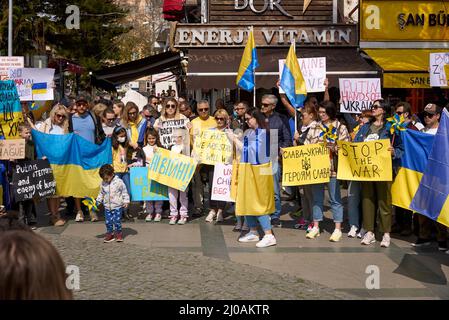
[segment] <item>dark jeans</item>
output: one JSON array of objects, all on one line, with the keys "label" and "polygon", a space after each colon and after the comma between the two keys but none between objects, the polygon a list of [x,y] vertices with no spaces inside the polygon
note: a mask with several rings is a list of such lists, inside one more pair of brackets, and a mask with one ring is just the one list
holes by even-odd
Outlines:
[{"label": "dark jeans", "polygon": [[36,208],[33,200],[27,200],[23,201],[19,201],[18,203],[19,207],[19,221],[25,224],[30,225],[35,225],[37,222],[37,217]]}]

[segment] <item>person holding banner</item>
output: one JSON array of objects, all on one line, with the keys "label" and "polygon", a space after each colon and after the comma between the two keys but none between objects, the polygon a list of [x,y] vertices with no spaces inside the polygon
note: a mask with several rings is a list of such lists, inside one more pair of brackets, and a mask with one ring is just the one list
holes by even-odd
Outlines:
[{"label": "person holding banner", "polygon": [[[391,181],[377,181],[373,182],[362,182],[362,197],[363,219],[363,228],[366,232],[361,242],[364,245],[369,245],[375,243],[374,227],[378,211],[379,213],[379,231],[383,233],[383,237],[381,243],[381,247],[389,248],[390,242],[390,236],[392,220],[392,214]],[[390,112],[390,106],[385,100],[381,99],[373,102],[372,109],[372,118],[370,122],[362,126],[354,138],[354,142],[360,142],[384,139],[392,139],[391,135],[386,125],[386,118]],[[391,151],[393,159],[400,157],[403,151],[400,135],[396,135],[394,141],[394,147],[390,146],[389,151]]]},{"label": "person holding banner", "polygon": [[[209,171],[210,190],[209,195],[210,193],[210,210],[208,215],[205,221],[208,222],[213,222],[214,218],[216,218],[216,222],[223,222],[223,212],[226,206],[226,202],[220,201],[216,201],[212,200],[212,187],[213,187],[212,183],[214,174],[214,169]],[[209,130],[217,130],[223,132],[227,129],[229,129],[228,122],[229,124],[229,115],[225,109],[218,109],[215,113],[215,119],[217,123],[217,127]]]},{"label": "person holding banner", "polygon": [[133,102],[130,101],[126,103],[125,108],[122,119],[121,124],[126,130],[128,136],[129,144],[133,149],[136,149],[143,146],[144,140],[144,135],[147,125],[147,120],[140,115],[138,106]]},{"label": "person holding banner", "polygon": [[[329,240],[332,242],[336,242],[340,241],[342,234],[341,229],[341,225],[343,221],[343,207],[342,203],[339,183],[337,180],[337,140],[345,141],[349,141],[349,134],[346,127],[337,120],[337,111],[333,102],[329,101],[325,101],[319,104],[318,113],[321,121],[315,127],[311,127],[303,144],[310,144],[323,143],[328,147],[329,151],[331,165],[330,170],[331,175],[328,185],[329,199],[334,222],[336,227]],[[313,202],[313,220],[314,226],[306,236],[309,239],[313,239],[320,235],[319,224],[323,219],[323,209],[325,184],[312,184]]]},{"label": "person holding banner", "polygon": [[[158,147],[162,147],[159,138],[157,131],[153,128],[147,127],[145,134],[145,140],[146,144],[142,151],[145,153],[145,166],[150,165],[154,154],[157,150]],[[163,201],[145,201],[144,207],[147,215],[145,219],[146,222],[150,222],[152,221],[156,222],[160,222],[162,218],[162,209]],[[155,213],[154,220],[153,219],[153,213]]]},{"label": "person holding banner", "polygon": [[[316,109],[314,105],[308,103],[301,109],[301,113],[302,125],[300,129],[301,133],[295,131],[294,138],[294,145],[299,146],[304,145],[307,135],[311,128],[317,126],[317,121],[316,121],[318,117]],[[309,231],[313,228],[312,217],[313,198],[312,189],[310,185],[302,186],[303,193],[300,192],[301,201],[302,207],[302,214],[295,226],[298,229],[304,227]]]},{"label": "person holding banner", "polygon": [[[31,127],[37,130],[47,134],[68,134],[68,111],[64,105],[57,103],[50,112],[49,118],[39,125]],[[55,226],[64,226],[65,222],[60,216],[59,210],[60,202],[60,198],[58,195],[54,195],[47,198],[47,205],[50,211],[51,215],[51,223]]]},{"label": "person holding banner", "polygon": [[[236,216],[243,216],[250,230],[246,235],[240,237],[238,241],[243,243],[252,242],[257,242],[256,246],[262,248],[277,245],[276,239],[272,231],[270,215],[275,211],[274,196],[274,188],[273,173],[271,165],[268,138],[269,132],[267,123],[263,114],[256,109],[251,109],[245,115],[246,121],[250,129],[245,132],[243,139],[243,144],[234,134],[233,139],[237,149],[242,151],[241,161],[239,165],[237,178],[238,180],[236,200]],[[257,225],[258,221],[264,232],[264,238],[260,240],[257,230]]]}]

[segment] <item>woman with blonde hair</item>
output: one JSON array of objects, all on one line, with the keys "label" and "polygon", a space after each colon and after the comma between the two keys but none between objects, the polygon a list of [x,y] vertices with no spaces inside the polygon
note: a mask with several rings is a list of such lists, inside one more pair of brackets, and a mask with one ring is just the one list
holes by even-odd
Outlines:
[{"label": "woman with blonde hair", "polygon": [[129,140],[129,145],[134,149],[136,149],[143,146],[144,142],[144,136],[147,125],[147,120],[143,117],[140,114],[138,106],[132,101],[126,103],[124,112],[122,118],[122,126],[126,129]]},{"label": "woman with blonde hair", "polygon": [[92,109],[92,110],[95,114],[95,115],[101,119],[104,111],[108,108],[107,107],[105,104],[101,103],[97,103]]},{"label": "woman with blonde hair", "polygon": [[120,101],[117,101],[113,103],[113,110],[116,117],[116,124],[119,125],[124,112],[125,107],[124,103]]},{"label": "woman with blonde hair", "polygon": [[[67,134],[69,125],[68,122],[68,115],[69,113],[67,109],[64,105],[57,103],[51,110],[49,118],[42,123],[35,126],[29,121],[30,125],[32,128],[47,134],[54,134],[58,135]],[[51,224],[58,226],[64,226],[66,222],[62,219],[59,212],[60,200],[60,196],[55,195],[47,198],[47,205],[50,211],[51,218],[50,219]]]}]

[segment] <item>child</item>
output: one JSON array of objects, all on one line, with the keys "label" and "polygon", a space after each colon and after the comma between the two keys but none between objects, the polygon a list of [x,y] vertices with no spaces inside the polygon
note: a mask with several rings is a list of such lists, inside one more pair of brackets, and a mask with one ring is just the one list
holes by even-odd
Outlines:
[{"label": "child", "polygon": [[[184,192],[168,187],[169,194],[170,212],[170,220],[169,224],[172,225],[176,224],[177,219],[178,215],[178,191],[179,193],[179,198],[181,205],[179,212],[180,218],[177,224],[184,225],[187,221],[188,215],[188,211],[187,188]],[[186,146],[184,144],[184,137],[186,134],[187,140],[189,136],[185,133],[188,131],[181,129],[176,129],[173,134],[176,143],[172,146],[171,151],[180,154],[188,155]]]},{"label": "child", "polygon": [[[128,194],[130,194],[130,176],[128,166],[129,162],[131,162],[132,148],[129,147],[129,140],[127,134],[126,129],[122,127],[116,127],[113,132],[112,137],[112,152],[113,168],[116,174],[124,183],[126,187]],[[124,217],[127,219],[132,220],[133,218],[126,209],[124,212]]]},{"label": "child", "polygon": [[[107,233],[104,239],[105,244],[113,241],[122,242],[123,240],[121,221],[121,216],[122,208],[127,208],[130,201],[128,193],[125,184],[118,176],[114,174],[114,170],[112,166],[108,164],[101,166],[99,174],[103,180],[100,191],[96,201],[103,204],[105,211],[105,220]],[[114,227],[115,229],[115,238],[114,235]]]},{"label": "child", "polygon": [[[161,145],[157,131],[154,128],[148,127],[145,132],[144,142],[146,144],[143,150],[145,154],[145,162],[146,166],[150,165],[152,158],[158,147],[161,147]],[[144,209],[147,214],[145,221],[147,222],[151,222],[153,218],[154,211],[156,214],[153,221],[156,222],[160,222],[162,217],[162,207],[163,201],[145,201]]]},{"label": "child", "polygon": [[[33,199],[28,199],[30,200],[18,201],[19,209],[19,221],[23,222],[29,226],[34,230],[36,229],[37,219],[36,209],[35,204]],[[28,160],[36,160],[34,144],[31,139],[31,128],[24,124],[18,126],[18,130],[20,137],[25,140],[25,159],[15,161],[18,163]]]}]

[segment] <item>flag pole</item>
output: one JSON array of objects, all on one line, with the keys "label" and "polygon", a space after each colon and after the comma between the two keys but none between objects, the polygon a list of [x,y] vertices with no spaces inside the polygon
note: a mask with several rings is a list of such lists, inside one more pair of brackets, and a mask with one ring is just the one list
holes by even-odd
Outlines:
[{"label": "flag pole", "polygon": [[[298,129],[297,126],[297,108],[294,106],[293,106],[295,111],[294,126],[294,133],[296,133]],[[292,42],[293,50],[295,54],[296,57],[296,50],[295,39],[292,39]]]},{"label": "flag pole", "polygon": [[[256,72],[254,68],[253,77],[254,84],[253,93],[253,105],[255,109],[256,107]],[[250,30],[253,35],[254,38],[253,25],[252,27],[251,25]]]}]

